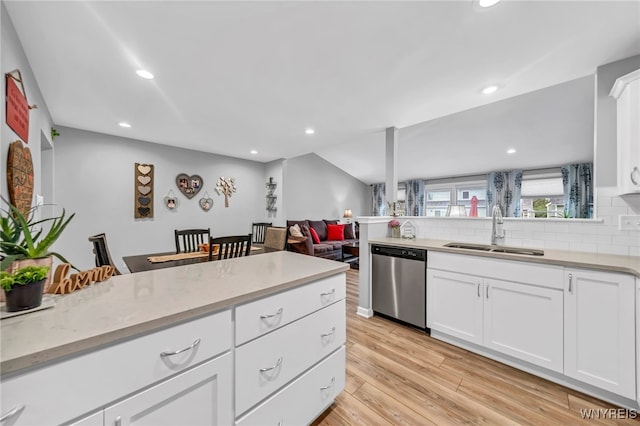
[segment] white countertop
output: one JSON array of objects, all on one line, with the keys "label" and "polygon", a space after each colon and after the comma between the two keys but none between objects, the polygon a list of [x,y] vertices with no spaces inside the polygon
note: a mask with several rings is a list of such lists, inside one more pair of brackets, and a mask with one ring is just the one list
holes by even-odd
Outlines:
[{"label": "white countertop", "polygon": [[137,335],[149,332],[231,306],[345,271],[349,268],[348,264],[283,251],[245,257],[116,276],[104,282],[94,284],[68,295],[57,296],[54,308],[5,319],[0,322],[0,373],[5,374],[102,346]]},{"label": "white countertop", "polygon": [[491,252],[476,250],[449,248],[443,246],[453,241],[449,240],[415,239],[414,240],[389,237],[369,240],[369,244],[375,244],[415,248],[469,255],[504,259],[534,263],[552,264],[571,267],[586,268],[614,272],[628,273],[640,278],[640,257],[625,256],[580,252],[575,252],[544,249],[544,256],[538,256]]}]

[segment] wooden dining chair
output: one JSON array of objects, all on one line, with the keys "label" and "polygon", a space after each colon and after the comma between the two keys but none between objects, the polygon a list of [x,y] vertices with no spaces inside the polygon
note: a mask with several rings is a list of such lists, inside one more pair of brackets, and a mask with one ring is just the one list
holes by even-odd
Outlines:
[{"label": "wooden dining chair", "polygon": [[286,245],[287,241],[287,227],[267,227],[265,232],[264,247],[274,249],[281,250],[285,250]]},{"label": "wooden dining chair", "polygon": [[[230,236],[220,237],[214,238],[210,238],[209,243],[209,254],[208,261],[232,258],[245,256],[249,256],[251,248],[252,234],[246,234],[248,235]],[[219,251],[214,259],[214,251],[217,246]]]},{"label": "wooden dining chair", "polygon": [[174,230],[175,236],[176,253],[180,253],[195,252],[199,251],[199,244],[206,244],[210,238],[210,228],[205,229],[194,229]]},{"label": "wooden dining chair", "polygon": [[272,223],[261,222],[257,223],[252,223],[252,244],[263,244],[265,240],[265,236],[266,228],[272,225]]},{"label": "wooden dining chair", "polygon": [[95,256],[95,262],[96,266],[112,266],[114,269],[114,275],[121,275],[121,272],[117,268],[111,257],[108,247],[105,233],[101,233],[88,238],[90,242],[92,242],[94,247],[93,252]]}]

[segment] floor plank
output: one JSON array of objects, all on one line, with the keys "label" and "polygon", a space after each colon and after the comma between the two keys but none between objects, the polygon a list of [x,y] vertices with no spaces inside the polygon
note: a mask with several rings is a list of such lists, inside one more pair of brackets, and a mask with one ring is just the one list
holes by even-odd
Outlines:
[{"label": "floor plank", "polygon": [[[640,425],[640,415],[635,418],[612,418],[611,412],[619,408],[608,403],[435,339],[423,332],[377,316],[367,319],[357,315],[359,278],[357,269],[347,271],[347,360],[345,389],[331,406],[313,424],[317,426],[340,425],[455,425],[459,424],[516,425]],[[601,418],[583,419],[584,410],[597,410],[589,412]],[[632,416],[636,413],[623,410],[613,416]]]}]

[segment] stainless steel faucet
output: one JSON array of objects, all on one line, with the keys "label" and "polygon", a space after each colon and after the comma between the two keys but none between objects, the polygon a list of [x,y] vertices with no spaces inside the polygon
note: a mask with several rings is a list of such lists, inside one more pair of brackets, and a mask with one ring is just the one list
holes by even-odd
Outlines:
[{"label": "stainless steel faucet", "polygon": [[491,245],[500,245],[504,244],[505,235],[503,227],[503,218],[499,204],[494,204],[492,211],[492,226]]}]

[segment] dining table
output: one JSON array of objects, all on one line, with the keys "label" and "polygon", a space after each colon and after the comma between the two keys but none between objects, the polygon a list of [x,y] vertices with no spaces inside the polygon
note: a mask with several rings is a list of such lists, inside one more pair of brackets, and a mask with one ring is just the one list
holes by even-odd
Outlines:
[{"label": "dining table", "polygon": [[[208,252],[180,253],[172,252],[166,252],[134,255],[128,256],[124,256],[123,260],[130,272],[133,273],[193,264],[195,264],[208,261]],[[251,247],[250,255],[260,254],[279,250],[256,245]],[[214,260],[216,260],[217,255],[214,255]]]}]

